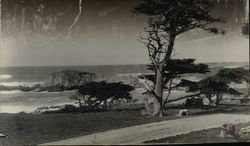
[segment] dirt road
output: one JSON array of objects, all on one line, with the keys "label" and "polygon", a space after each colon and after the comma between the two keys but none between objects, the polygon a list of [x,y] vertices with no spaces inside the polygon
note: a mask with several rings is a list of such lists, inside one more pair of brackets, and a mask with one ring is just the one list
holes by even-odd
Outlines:
[{"label": "dirt road", "polygon": [[218,127],[225,123],[241,123],[250,122],[250,115],[228,114],[215,114],[211,115],[207,115],[194,117],[182,118],[184,119],[171,120],[159,122],[147,124],[134,126],[130,127],[107,131],[74,138],[67,139],[54,142],[45,144],[46,145],[70,145],[93,144],[139,144],[145,141],[150,140],[162,138],[187,133],[193,131]]}]

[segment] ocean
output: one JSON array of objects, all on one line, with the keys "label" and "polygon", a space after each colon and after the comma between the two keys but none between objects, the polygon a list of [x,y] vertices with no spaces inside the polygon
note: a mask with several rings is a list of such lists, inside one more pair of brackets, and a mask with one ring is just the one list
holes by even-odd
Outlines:
[{"label": "ocean", "polygon": [[[0,85],[9,86],[21,86],[19,85],[28,86],[32,86],[36,84],[40,83],[48,78],[51,74],[59,71],[68,70],[76,70],[86,72],[97,73],[95,74],[103,75],[108,77],[113,76],[119,74],[142,73],[148,72],[146,65],[106,65],[104,66],[61,66],[39,67],[0,67]],[[32,112],[37,108],[43,106],[57,105],[70,104],[74,104],[75,101],[70,100],[69,98],[71,94],[76,91],[52,92],[44,92],[40,93],[32,92],[22,92],[17,90],[15,91],[0,91],[0,113],[9,113],[28,112]],[[224,67],[238,67],[243,66],[248,67],[248,63],[209,63],[210,67],[214,70],[212,73],[219,68]],[[206,77],[203,75],[195,75],[191,78],[201,78]]]},{"label": "ocean", "polygon": [[[58,66],[36,67],[0,67],[0,85],[9,86],[32,86],[36,84],[40,83],[46,80],[52,74],[59,71],[68,70],[77,70],[79,71],[95,73],[99,75],[103,75],[109,77],[118,74],[127,74],[132,73],[147,72],[147,68],[146,65],[105,65],[103,66]],[[37,108],[43,106],[71,104],[75,102],[69,99],[70,95],[76,91],[52,92],[44,92],[40,93],[32,92],[22,92],[17,90],[15,91],[0,91],[0,113],[7,113],[28,112],[32,112]]]},{"label": "ocean", "polygon": [[107,76],[111,76],[117,74],[124,74],[141,72],[145,72],[148,70],[147,69],[146,65],[105,65],[103,66],[62,66],[32,67],[0,67],[0,83],[3,82],[21,82],[25,83],[40,82],[46,80],[51,74],[59,71],[68,70],[76,70],[85,72],[89,72]]}]

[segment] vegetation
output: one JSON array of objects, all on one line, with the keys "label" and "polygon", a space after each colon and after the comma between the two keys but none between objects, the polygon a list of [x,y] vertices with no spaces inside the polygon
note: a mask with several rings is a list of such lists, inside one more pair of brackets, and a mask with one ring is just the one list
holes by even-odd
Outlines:
[{"label": "vegetation", "polygon": [[[226,94],[229,95],[238,97],[243,94],[232,87],[230,87],[230,83],[234,82],[239,84],[243,82],[249,82],[248,71],[243,68],[224,68],[220,70],[213,76],[208,77],[203,79],[199,81],[191,81],[187,79],[183,79],[178,83],[173,83],[174,79],[180,78],[184,75],[190,73],[205,73],[209,72],[208,66],[204,64],[194,64],[194,59],[171,59],[169,62],[169,66],[165,68],[164,79],[164,87],[168,92],[167,98],[165,97],[163,105],[166,110],[166,105],[179,100],[187,99],[186,106],[203,106],[203,98],[207,98],[209,102],[209,105],[213,105],[217,106]],[[186,88],[186,92],[193,93],[176,98],[172,99],[168,99],[171,93],[171,90],[176,89],[182,88]],[[154,81],[154,75],[149,75],[144,78]],[[149,65],[149,69],[153,69],[152,65]],[[216,96],[215,100],[213,100],[213,96]],[[152,110],[148,105],[148,110]]]},{"label": "vegetation", "polygon": [[72,96],[71,98],[74,99],[78,100],[79,106],[81,108],[83,108],[83,104],[84,104],[90,108],[93,112],[93,110],[97,110],[97,108],[100,108],[104,110],[104,111],[108,111],[107,110],[108,99],[111,103],[114,101],[120,101],[124,99],[127,100],[131,100],[132,98],[130,91],[134,90],[134,87],[124,84],[120,82],[116,83],[107,83],[106,81],[103,81],[99,82],[91,82],[87,84],[80,87],[77,94]]},{"label": "vegetation", "polygon": [[[187,93],[188,92],[195,92],[194,96],[197,96],[202,97],[202,95],[209,100],[209,103],[210,105],[214,103],[216,104],[217,106],[222,99],[224,94],[228,94],[236,96],[238,96],[242,94],[236,90],[232,88],[226,83],[222,81],[218,81],[216,77],[209,77],[197,82],[193,82],[186,80],[182,80],[182,81],[179,85],[183,87],[188,87]],[[214,102],[212,99],[213,96],[216,96],[216,101]],[[186,98],[185,96],[181,98],[179,99],[182,99]]]},{"label": "vegetation", "polygon": [[[97,132],[103,132],[103,131],[121,128],[143,124],[168,120],[180,118],[180,117],[175,116],[179,111],[183,107],[169,107],[167,112],[172,116],[166,116],[161,118],[157,117],[150,117],[150,118],[141,116],[141,112],[137,111],[126,111],[119,112],[115,111],[107,112],[76,113],[44,114],[28,114],[24,113],[12,114],[0,114],[0,129],[1,133],[6,134],[10,137],[2,140],[1,138],[2,145],[35,145],[74,137],[81,136]],[[212,107],[215,109],[206,110],[194,109],[190,109],[190,116],[195,115],[209,114],[220,113],[244,113],[250,115],[250,106],[228,105],[219,105],[219,107]],[[195,135],[192,139],[188,138],[193,143],[200,138]],[[204,137],[200,140],[207,138],[208,140],[210,134],[206,135],[204,133],[199,135]],[[190,137],[193,135],[191,133]]]},{"label": "vegetation", "polygon": [[229,83],[233,82],[238,83],[242,83],[244,81],[248,83],[249,83],[249,70],[245,69],[241,67],[239,68],[224,68],[220,70],[217,74],[217,75],[219,78],[219,80],[223,80],[225,82]]},{"label": "vegetation", "polygon": [[[150,115],[155,118],[148,118],[142,117],[138,111],[111,112],[99,113],[95,112],[81,114],[78,109],[73,106],[67,106],[63,109],[61,114],[40,114],[38,115],[21,113],[17,114],[0,114],[0,131],[9,135],[10,138],[2,141],[4,145],[38,144],[50,141],[58,140],[108,130],[163,120],[167,120],[177,118],[176,116],[171,116],[160,119],[154,116],[163,116],[164,107],[170,103],[179,100],[192,98],[188,102],[198,105],[202,103],[202,98],[207,98],[211,104],[219,105],[225,94],[236,96],[243,94],[228,85],[233,82],[238,83],[246,82],[249,83],[249,76],[248,71],[242,68],[230,69],[226,68],[221,70],[216,74],[196,82],[185,79],[182,79],[180,83],[174,83],[175,79],[180,79],[184,74],[196,73],[205,74],[209,72],[209,67],[205,64],[194,64],[195,59],[172,59],[176,37],[194,29],[201,29],[216,34],[225,34],[225,32],[215,27],[211,27],[211,23],[223,22],[218,18],[213,17],[210,12],[213,10],[213,2],[206,0],[143,0],[132,10],[136,14],[142,14],[147,16],[147,26],[144,28],[146,36],[139,39],[146,46],[151,63],[148,67],[156,74],[145,78],[152,80],[154,84],[154,88],[148,92],[153,95],[154,107],[146,110],[151,110]],[[4,33],[22,38],[27,36],[41,38],[42,35],[48,37],[55,36],[60,37],[66,34],[71,39],[73,32],[77,33],[77,28],[82,10],[82,0],[64,3],[56,10],[52,9],[61,2],[56,0],[52,3],[47,0],[43,1],[21,1],[17,0],[14,5],[8,8],[16,11],[8,13],[7,9],[2,10],[8,18],[3,21],[3,26],[8,26]],[[69,98],[76,100],[79,105],[80,110],[87,107],[90,111],[108,111],[109,104],[112,106],[114,101],[129,101],[133,98],[130,92],[135,88],[122,82],[114,83],[109,83],[105,81],[99,82],[91,82],[79,87],[75,85],[68,89],[78,89],[78,92]],[[169,99],[172,91],[181,87],[186,88],[186,92],[191,92],[193,94],[175,99]],[[206,131],[206,137],[199,139],[203,132],[198,132],[190,136],[196,139],[200,142],[205,138],[210,141],[215,138],[216,133]],[[40,88],[41,84],[33,87],[18,87],[20,90],[28,92]],[[248,22],[242,27],[242,33],[247,36],[249,35]],[[49,91],[64,90],[64,86],[52,86]],[[74,19],[69,12],[75,12],[78,8],[79,11]],[[163,92],[165,88],[168,92],[167,98],[163,98]],[[178,111],[184,107],[179,107],[174,110]],[[191,97],[199,97],[199,100],[195,100]],[[216,96],[215,102],[211,97]],[[0,86],[4,91],[6,87]],[[231,111],[236,111],[232,107]],[[165,138],[161,140],[165,143]],[[70,21],[66,23],[65,19]],[[77,77],[76,81],[80,81]],[[217,112],[221,112],[219,108]],[[173,115],[173,111],[169,110]],[[73,113],[65,113],[69,111]],[[196,115],[192,112],[191,115]],[[57,31],[61,29],[64,31]]]},{"label": "vegetation", "polygon": [[[170,59],[166,66],[166,67],[162,68],[164,69],[164,77],[163,75],[164,87],[165,89],[169,89],[168,83],[170,84],[174,79],[178,79],[184,75],[186,74],[197,73],[205,74],[209,72],[209,68],[207,64],[199,63],[201,64],[196,64],[194,63],[195,59]],[[155,75],[149,75],[145,77],[155,83]],[[153,64],[149,65],[148,64],[148,69],[153,71],[156,73],[155,69]]]},{"label": "vegetation", "polygon": [[150,116],[163,116],[163,100],[164,76],[165,68],[171,58],[174,49],[174,45],[176,37],[186,32],[197,28],[205,30],[216,34],[220,33],[224,34],[225,32],[218,29],[214,27],[209,27],[208,25],[215,22],[222,22],[221,20],[210,15],[211,10],[213,9],[213,3],[209,1],[191,0],[188,1],[184,0],[172,1],[174,0],[144,0],[134,7],[133,11],[137,14],[143,14],[147,16],[147,26],[145,27],[145,31],[147,34],[146,38],[141,37],[141,41],[145,44],[148,50],[148,54],[151,61],[154,67],[156,73],[154,90],[152,92],[154,96],[154,111]]},{"label": "vegetation", "polygon": [[[232,82],[239,83],[243,81],[249,82],[248,76],[248,72],[246,69],[242,68],[232,68],[234,69],[228,68],[222,68],[218,73],[211,77],[208,77],[197,82],[190,81],[188,80],[182,79],[178,86],[181,87],[187,87],[187,92],[195,92],[194,96],[199,96],[201,97],[202,95],[209,100],[209,104],[213,104],[218,105],[223,98],[224,95],[227,94],[231,95],[236,96],[242,95],[243,94],[228,85]],[[211,100],[213,96],[217,96],[216,97],[215,101]],[[182,99],[184,98],[186,97],[182,97]]]},{"label": "vegetation", "polygon": [[[170,59],[168,63],[164,69],[163,81],[164,87],[168,92],[168,93],[167,97],[163,99],[163,108],[165,109],[167,103],[171,103],[168,101],[171,94],[171,91],[178,88],[178,81],[176,84],[175,80],[178,79],[180,79],[183,75],[188,74],[195,73],[199,73],[204,74],[209,72],[209,68],[208,65],[204,64],[196,64],[194,63],[195,59]],[[151,80],[153,83],[155,80],[155,75],[148,75],[144,78]],[[148,69],[151,70],[156,71],[153,69],[155,69],[153,65],[152,64],[148,66]],[[150,110],[149,108],[148,110]]]},{"label": "vegetation", "polygon": [[103,112],[81,113],[71,114],[67,113],[53,114],[27,114],[23,113],[13,114],[0,114],[0,132],[6,134],[10,137],[1,140],[2,145],[35,145],[74,137],[81,136],[97,132],[102,132],[108,130],[116,129],[121,128],[154,122],[162,121],[163,120],[175,119],[178,117],[168,117],[160,118],[156,117],[154,118],[150,118],[142,117],[139,111],[125,111],[121,112]]}]

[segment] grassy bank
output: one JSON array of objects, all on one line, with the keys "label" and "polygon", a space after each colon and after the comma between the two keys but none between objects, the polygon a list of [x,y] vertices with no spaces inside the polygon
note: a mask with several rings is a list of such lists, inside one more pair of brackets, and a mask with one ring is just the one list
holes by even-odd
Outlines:
[{"label": "grassy bank", "polygon": [[21,113],[19,114],[0,114],[0,133],[3,133],[9,135],[9,138],[2,139],[2,145],[22,145],[27,144],[32,145],[39,144],[72,137],[84,135],[96,132],[98,132],[130,126],[160,121],[164,120],[175,119],[179,117],[168,116],[163,118],[156,117],[152,118],[142,117],[138,111],[126,111],[122,112],[114,112],[92,113],[66,114],[59,114],[37,115]]},{"label": "grassy bank", "polygon": [[[229,143],[246,142],[250,142],[250,134],[246,135],[243,135],[241,138],[236,136],[235,137],[219,138],[219,137],[221,130],[220,128],[214,128],[210,129],[191,132],[187,134],[183,134],[171,137],[163,138],[158,140],[154,140],[145,142],[146,143],[179,143],[177,144],[183,143],[188,144],[193,143],[197,144],[204,143]],[[250,125],[250,123],[246,123],[242,124],[237,124],[236,127],[236,133],[240,133],[239,132],[242,127],[245,127]]]},{"label": "grassy bank", "polygon": [[[182,106],[168,106],[167,109],[168,109],[166,113],[169,116],[161,117],[142,117],[140,111],[132,111],[134,110],[126,111],[99,112],[91,113],[77,113],[45,114],[28,114],[24,113],[14,114],[0,114],[0,133],[9,135],[9,138],[2,139],[2,145],[22,145],[26,144],[33,145],[55,141],[78,136],[81,136],[97,132],[107,131],[108,130],[121,128],[148,123],[174,119],[181,118],[176,116],[179,110],[183,108]],[[189,109],[190,113],[190,117],[200,115],[212,114],[217,113],[227,113],[246,114],[250,114],[250,106],[234,105],[221,105],[218,107],[209,107],[197,108]],[[174,140],[170,139],[170,141],[179,142],[203,142],[202,138],[203,140],[211,141],[208,139],[216,139],[213,136],[215,132],[212,129],[212,132],[208,131],[201,131],[200,133],[196,133],[192,135],[191,141],[187,141],[190,139],[184,135],[184,136],[176,137],[179,139],[174,138]],[[165,139],[163,143],[167,141],[169,142],[169,139]],[[200,138],[195,136],[204,136]],[[217,138],[219,142],[221,140]]]}]

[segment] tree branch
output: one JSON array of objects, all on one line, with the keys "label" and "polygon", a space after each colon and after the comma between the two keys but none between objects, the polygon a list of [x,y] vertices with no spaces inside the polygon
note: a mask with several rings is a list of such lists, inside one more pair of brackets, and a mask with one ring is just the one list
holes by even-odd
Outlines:
[{"label": "tree branch", "polygon": [[179,98],[166,101],[166,103],[169,103],[174,102],[179,100],[186,99],[192,97],[198,96],[202,93],[196,93],[198,94],[194,94],[185,96]]}]

